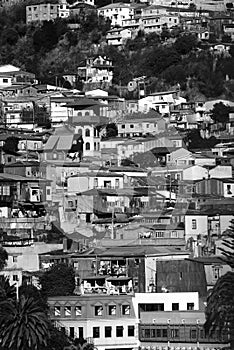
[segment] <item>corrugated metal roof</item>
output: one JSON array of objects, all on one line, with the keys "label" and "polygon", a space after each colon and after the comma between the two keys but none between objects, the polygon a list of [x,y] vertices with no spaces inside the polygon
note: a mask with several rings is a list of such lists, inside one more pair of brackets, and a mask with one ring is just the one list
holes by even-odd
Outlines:
[{"label": "corrugated metal roof", "polygon": [[72,144],[73,140],[73,135],[68,135],[64,136],[60,136],[58,141],[56,149],[59,151],[67,150],[71,149]]},{"label": "corrugated metal roof", "polygon": [[44,150],[47,151],[52,151],[55,147],[55,146],[57,143],[59,139],[59,136],[51,135],[53,136],[50,136],[47,142],[44,147]]}]

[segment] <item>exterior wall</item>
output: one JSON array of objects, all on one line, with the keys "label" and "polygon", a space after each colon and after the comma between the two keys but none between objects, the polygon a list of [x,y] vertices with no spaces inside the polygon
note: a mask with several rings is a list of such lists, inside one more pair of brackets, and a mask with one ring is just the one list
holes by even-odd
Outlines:
[{"label": "exterior wall", "polygon": [[234,183],[230,182],[231,183],[224,182],[223,185],[223,191],[224,197],[225,197],[229,198],[234,197]]},{"label": "exterior wall", "polygon": [[[50,306],[50,311],[51,319],[56,322],[57,321],[59,326],[65,327],[68,332],[71,336],[71,327],[74,327],[74,337],[81,336],[80,332],[82,326],[83,337],[91,339],[96,347],[101,350],[110,349],[117,346],[120,348],[127,348],[132,349],[137,348],[138,343],[137,322],[136,316],[132,304],[132,297],[120,296],[92,295],[94,296],[79,296],[57,297],[49,298],[48,302]],[[123,331],[122,336],[117,336],[115,328],[121,326]],[[99,316],[95,316],[95,306],[103,308],[102,309]],[[60,316],[55,316],[54,307],[60,307],[61,312]],[[134,334],[130,336],[128,334],[128,326],[134,326]],[[123,315],[123,306],[127,306],[128,304],[129,308],[128,315]],[[105,334],[105,327],[111,327],[111,334],[107,337]],[[99,336],[95,337],[93,331],[94,326],[99,328]],[[115,314],[109,315],[109,307],[115,306]],[[80,314],[76,316],[74,308],[78,306],[81,307]],[[70,314],[65,317],[65,312],[68,314],[66,307],[70,307]]]},{"label": "exterior wall", "polygon": [[[8,258],[7,265],[2,272],[7,276],[9,276],[9,280],[10,284],[14,284],[16,281],[21,286],[22,280],[22,271],[39,271],[39,254],[48,252],[59,249],[62,249],[62,244],[56,244],[36,243],[32,244],[34,245],[28,246],[4,247],[8,254]],[[19,277],[14,277],[17,275]]]},{"label": "exterior wall", "polygon": [[1,88],[11,86],[12,84],[12,77],[10,76],[3,75],[5,76],[0,76],[0,86]]},{"label": "exterior wall", "polygon": [[184,293],[135,293],[135,298],[133,298],[133,305],[135,310],[135,314],[138,315],[140,314],[139,304],[150,304],[163,303],[164,305],[164,311],[172,311],[172,303],[179,303],[179,307],[181,311],[187,311],[187,303],[193,303],[194,305],[194,310],[199,310],[199,293],[197,292],[186,292]]},{"label": "exterior wall", "polygon": [[208,170],[205,168],[198,166],[193,166],[183,170],[183,180],[202,180],[204,178],[208,178]]},{"label": "exterior wall", "polygon": [[47,21],[56,19],[59,15],[59,6],[58,4],[42,3],[44,4],[26,6],[26,20],[27,24],[34,21]]},{"label": "exterior wall", "polygon": [[83,156],[91,156],[100,155],[100,136],[98,131],[95,127],[95,126],[91,124],[83,125],[85,124],[81,125],[77,125],[75,129],[75,133],[82,135],[83,143]]},{"label": "exterior wall", "polygon": [[117,3],[116,5],[108,5],[104,7],[98,9],[98,15],[101,15],[105,17],[105,18],[109,18],[111,21],[111,26],[120,26],[121,28],[123,20],[130,19],[133,14],[133,9],[127,4],[121,4]]},{"label": "exterior wall", "polygon": [[123,45],[126,41],[127,39],[131,39],[132,35],[131,31],[127,29],[123,29],[119,30],[113,30],[108,32],[106,37],[107,43],[108,45],[119,46]]},{"label": "exterior wall", "polygon": [[195,241],[197,240],[197,236],[199,235],[203,236],[208,235],[208,219],[207,215],[185,215],[185,236],[186,242],[191,236]]},{"label": "exterior wall", "polygon": [[189,260],[175,260],[161,261],[157,261],[157,279],[156,283],[158,292],[166,291],[170,293],[171,292],[198,292],[200,297],[207,297],[207,288],[206,277],[203,263],[198,262]]},{"label": "exterior wall", "polygon": [[219,179],[225,178],[232,179],[232,166],[218,166],[212,169],[211,169],[209,173],[211,178],[221,178]]},{"label": "exterior wall", "polygon": [[50,108],[51,118],[52,124],[54,124],[64,122],[68,120],[68,112],[67,107],[64,106],[65,102],[59,102],[58,100],[54,101],[51,97]]},{"label": "exterior wall", "polygon": [[133,119],[125,122],[123,120],[122,122],[117,124],[118,130],[118,136],[134,136],[134,134],[142,135],[152,133],[157,133],[159,132],[158,127],[158,125],[156,121],[152,119],[145,121],[147,120],[138,120],[138,121]]},{"label": "exterior wall", "polygon": [[[94,173],[93,177],[91,174],[87,174],[83,176],[77,176],[69,177],[68,180],[68,186],[67,188],[69,193],[78,192],[83,192],[90,189],[97,188],[123,188],[123,176],[121,175],[117,176],[110,176],[106,175],[100,176],[97,173],[96,177]],[[111,182],[107,184],[105,182]]]}]

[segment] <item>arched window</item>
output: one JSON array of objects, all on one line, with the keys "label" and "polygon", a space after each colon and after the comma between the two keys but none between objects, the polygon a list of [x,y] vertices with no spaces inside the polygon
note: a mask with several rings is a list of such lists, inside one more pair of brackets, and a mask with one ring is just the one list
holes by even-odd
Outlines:
[{"label": "arched window", "polygon": [[87,149],[85,150],[90,150],[90,144],[91,143],[87,142],[85,148]]},{"label": "arched window", "polygon": [[82,117],[82,112],[78,112],[78,114],[76,114],[80,117]]},{"label": "arched window", "polygon": [[85,135],[86,137],[90,137],[90,130],[88,129],[85,130]]},{"label": "arched window", "polygon": [[89,116],[90,114],[87,110],[85,113],[85,116]]},{"label": "arched window", "polygon": [[80,129],[82,128],[78,129],[78,135],[82,135],[82,129]]}]

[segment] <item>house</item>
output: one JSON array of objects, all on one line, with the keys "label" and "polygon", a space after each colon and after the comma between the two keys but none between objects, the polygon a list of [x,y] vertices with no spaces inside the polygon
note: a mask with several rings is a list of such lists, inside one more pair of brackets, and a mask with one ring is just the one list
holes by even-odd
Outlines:
[{"label": "house", "polygon": [[119,46],[123,46],[128,39],[131,39],[132,35],[132,33],[129,29],[115,28],[107,32],[106,39],[108,45]]},{"label": "house", "polygon": [[84,83],[85,90],[89,90],[95,88],[107,88],[112,85],[113,73],[113,68],[112,61],[106,57],[99,56],[86,59],[85,64],[85,65],[77,68],[78,70],[78,75],[81,80]]},{"label": "house", "polygon": [[44,146],[43,151],[43,160],[48,161],[46,160],[53,161],[69,161],[71,162],[75,160],[80,160],[83,154],[83,141],[81,133],[75,134],[75,130],[71,127],[64,126],[56,129],[53,135],[50,136]]},{"label": "house", "polygon": [[14,242],[8,241],[8,246],[5,241],[4,248],[8,254],[7,264],[4,268],[0,273],[0,276],[5,275],[9,280],[10,285],[14,285],[16,282],[20,287],[24,279],[24,271],[31,272],[35,272],[39,271],[39,254],[45,253],[49,253],[51,251],[62,248],[62,244],[49,244],[42,242],[32,242],[28,245],[26,244],[22,244],[20,240]]},{"label": "house", "polygon": [[105,18],[109,18],[111,21],[111,26],[118,26],[122,27],[122,21],[128,19],[130,19],[133,15],[133,7],[130,5],[132,4],[117,2],[119,3],[113,3],[105,6],[98,9],[98,15],[104,16]]},{"label": "house", "polygon": [[[78,338],[92,339],[93,344],[101,350],[108,349],[112,349],[117,345],[119,349],[138,349],[137,324],[137,317],[132,302],[132,296],[125,293],[121,295],[115,294],[110,295],[88,294],[71,296],[51,297],[48,300],[51,320],[59,327],[64,329],[71,338]],[[87,283],[91,284],[96,283],[97,286],[102,281],[94,278]],[[114,283],[121,283],[121,278],[119,278],[120,281]]]},{"label": "house", "polygon": [[121,120],[117,122],[118,132],[118,136],[123,137],[131,137],[147,135],[151,134],[159,134],[160,132],[164,132],[166,128],[166,121],[157,114],[159,113],[153,113],[152,115],[147,116],[143,114],[139,115],[138,114],[134,115],[129,115],[125,116],[124,120]]},{"label": "house", "polygon": [[60,0],[57,2],[41,3],[33,5],[26,6],[26,23],[28,24],[32,22],[38,21],[40,22],[54,20],[59,17],[60,18],[67,18],[70,14],[69,10],[69,6],[65,0]]},{"label": "house", "polygon": [[8,64],[0,66],[0,83],[0,88],[9,86],[13,84],[18,84],[16,85],[23,84],[31,84],[36,83],[35,76],[35,74],[33,73],[26,72],[22,70],[18,67]]},{"label": "house", "polygon": [[161,114],[169,114],[171,106],[182,103],[187,101],[183,98],[179,97],[179,92],[177,91],[168,91],[166,92],[157,92],[150,94],[150,95],[140,99],[138,103],[139,103],[139,111],[144,112],[142,113],[147,113],[150,109],[151,108],[155,110]]},{"label": "house", "polygon": [[52,126],[56,127],[58,126],[62,126],[64,122],[68,121],[68,113],[66,105],[66,103],[68,103],[75,100],[74,99],[73,97],[66,97],[62,94],[58,93],[60,94],[52,95],[50,97],[50,108],[51,120]]}]

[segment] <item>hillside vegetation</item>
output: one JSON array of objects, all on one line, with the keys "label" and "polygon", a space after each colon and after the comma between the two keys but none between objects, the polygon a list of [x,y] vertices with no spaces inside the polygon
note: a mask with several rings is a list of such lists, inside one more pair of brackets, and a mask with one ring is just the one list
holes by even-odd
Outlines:
[{"label": "hillside vegetation", "polygon": [[[229,57],[215,56],[210,52],[208,43],[201,45],[194,36],[181,34],[179,29],[170,33],[165,29],[160,36],[154,33],[146,35],[140,31],[134,40],[129,40],[121,50],[106,44],[105,36],[110,27],[109,21],[97,16],[95,10],[88,13],[81,13],[79,17],[66,19],[58,19],[54,21],[26,25],[25,12],[26,5],[32,2],[26,2],[14,6],[7,10],[0,10],[0,64],[12,64],[20,67],[25,70],[35,73],[41,83],[55,83],[55,77],[60,82],[64,73],[77,73],[77,66],[84,64],[85,58],[97,54],[106,55],[113,60],[114,70],[114,84],[124,86],[134,77],[143,76],[148,77],[147,84],[147,92],[165,90],[179,84],[185,96],[191,98],[204,95],[205,98],[218,97],[233,98],[234,90],[234,84],[232,80],[234,76],[234,51],[232,46]],[[78,29],[74,30],[69,29],[69,23],[78,23]]]}]

